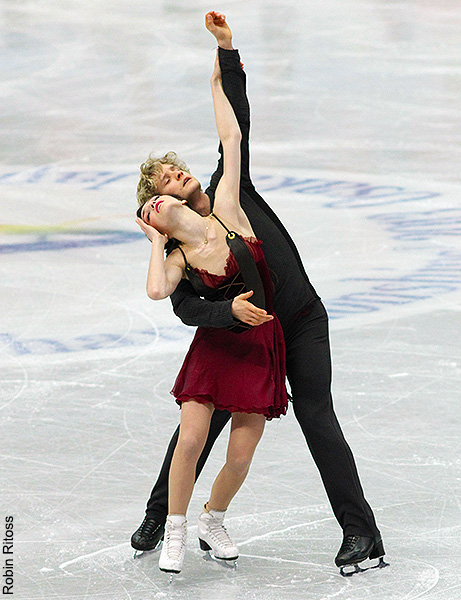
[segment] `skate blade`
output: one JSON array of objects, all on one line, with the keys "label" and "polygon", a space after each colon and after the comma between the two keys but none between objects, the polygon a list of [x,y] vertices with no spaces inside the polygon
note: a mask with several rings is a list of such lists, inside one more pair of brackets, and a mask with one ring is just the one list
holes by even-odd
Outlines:
[{"label": "skate blade", "polygon": [[133,554],[133,559],[140,558],[144,555],[146,554],[147,555],[155,553],[161,550],[163,542],[162,539],[157,545],[156,547],[150,550],[146,550],[144,551],[135,549],[134,556]]},{"label": "skate blade", "polygon": [[168,585],[171,586],[174,584],[175,580],[175,579],[178,575],[179,577],[180,571],[169,571],[162,569],[159,570],[168,576]]},{"label": "skate blade", "polygon": [[[378,564],[371,566],[363,568],[358,565],[359,564],[346,565],[340,568],[340,574],[344,577],[350,577],[358,573],[362,573],[372,569],[384,568],[390,565],[383,560],[383,557],[380,556]],[[354,569],[352,571],[348,570],[344,570],[350,568]]]},{"label": "skate blade", "polygon": [[238,567],[237,559],[232,560],[228,560],[215,557],[210,551],[206,551],[203,557],[204,561],[213,562],[220,565],[221,567],[235,571]]}]

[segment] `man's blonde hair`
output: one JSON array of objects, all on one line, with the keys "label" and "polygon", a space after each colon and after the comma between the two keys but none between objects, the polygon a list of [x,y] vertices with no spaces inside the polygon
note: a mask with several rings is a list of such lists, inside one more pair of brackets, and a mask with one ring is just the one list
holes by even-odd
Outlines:
[{"label": "man's blonde hair", "polygon": [[157,187],[160,177],[163,173],[162,164],[170,164],[179,168],[179,169],[190,173],[189,169],[183,161],[179,159],[175,152],[169,151],[162,157],[158,158],[151,155],[145,162],[140,165],[140,169],[141,173],[139,182],[137,188],[137,198],[139,207],[141,207],[155,195],[157,194]]}]

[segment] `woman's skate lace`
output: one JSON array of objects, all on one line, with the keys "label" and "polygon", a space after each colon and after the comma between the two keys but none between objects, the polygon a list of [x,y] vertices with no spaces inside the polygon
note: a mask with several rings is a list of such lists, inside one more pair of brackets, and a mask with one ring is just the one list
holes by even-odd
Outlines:
[{"label": "woman's skate lace", "polygon": [[208,531],[209,535],[215,539],[219,545],[226,547],[234,547],[235,545],[232,541],[224,526],[219,520],[215,519],[210,519],[207,523],[208,527]]},{"label": "woman's skate lace", "polygon": [[185,528],[183,526],[171,529],[165,531],[165,538],[166,545],[167,555],[169,559],[178,561],[181,557],[185,544]]}]

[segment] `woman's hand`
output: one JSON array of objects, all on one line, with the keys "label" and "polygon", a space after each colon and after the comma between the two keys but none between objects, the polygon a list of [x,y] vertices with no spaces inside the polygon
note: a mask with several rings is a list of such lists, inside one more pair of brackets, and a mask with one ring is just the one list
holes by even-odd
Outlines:
[{"label": "woman's hand", "polygon": [[205,17],[205,26],[215,37],[220,48],[232,50],[232,33],[226,21],[226,16],[215,11],[209,11]]},{"label": "woman's hand", "polygon": [[163,241],[164,246],[168,240],[168,236],[160,233],[158,230],[151,226],[146,223],[138,217],[136,220],[136,222],[149,240],[152,242],[157,241]]}]

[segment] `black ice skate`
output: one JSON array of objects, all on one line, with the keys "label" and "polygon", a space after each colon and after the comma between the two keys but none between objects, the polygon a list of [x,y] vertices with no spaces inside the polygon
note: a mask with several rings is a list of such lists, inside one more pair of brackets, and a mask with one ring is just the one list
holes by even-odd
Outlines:
[{"label": "black ice skate", "polygon": [[[352,535],[349,535],[344,537],[341,547],[335,559],[335,563],[340,569],[341,576],[351,576],[356,573],[364,572],[370,569],[387,567],[388,563],[384,562],[383,557],[385,553],[383,544],[381,539],[375,540],[369,537]],[[370,567],[363,568],[358,565],[366,559],[375,559],[379,559],[378,564]],[[345,567],[351,567],[354,569],[345,571]]]},{"label": "black ice skate", "polygon": [[136,558],[138,551],[143,552],[155,549],[163,539],[164,533],[164,524],[152,518],[145,517],[145,518],[140,526],[133,534],[131,538],[131,546],[135,549],[134,558]]}]

